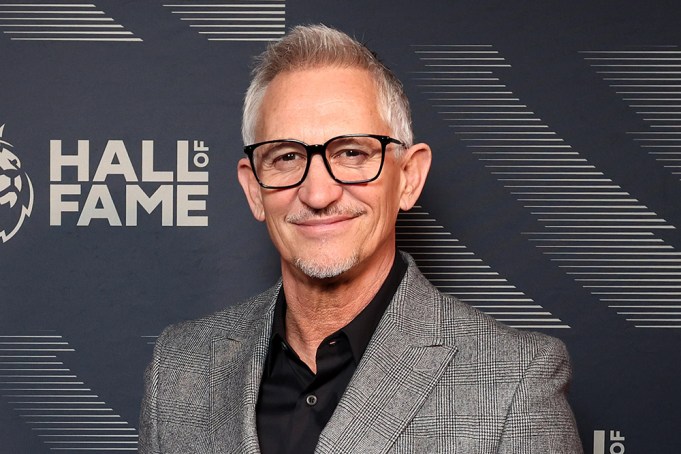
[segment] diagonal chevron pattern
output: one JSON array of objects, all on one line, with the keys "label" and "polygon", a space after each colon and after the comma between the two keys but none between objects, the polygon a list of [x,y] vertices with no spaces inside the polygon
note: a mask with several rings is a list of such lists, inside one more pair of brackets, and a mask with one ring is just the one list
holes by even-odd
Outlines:
[{"label": "diagonal chevron pattern", "polygon": [[586,51],[581,52],[589,63],[603,79],[642,120],[649,128],[644,131],[627,131],[642,148],[674,176],[681,181],[681,50],[676,46],[649,46],[644,48],[620,50]]},{"label": "diagonal chevron pattern", "polygon": [[126,29],[94,4],[80,1],[66,3],[48,2],[37,0],[26,2],[0,2],[0,30],[13,41],[45,41],[62,42],[66,41],[89,42],[142,42],[141,38],[137,37],[130,31]]},{"label": "diagonal chevron pattern", "polygon": [[137,451],[137,430],[126,422],[67,367],[61,358],[76,351],[60,335],[41,333],[39,334],[0,335],[0,389],[3,398],[52,451],[87,451],[92,452],[125,451]]},{"label": "diagonal chevron pattern", "polygon": [[210,41],[275,41],[285,34],[285,0],[229,0],[225,1],[187,0],[181,0],[163,5],[192,29]]},{"label": "diagonal chevron pattern", "polygon": [[490,45],[420,45],[413,48],[423,68],[413,78],[444,122],[521,205],[530,211],[540,227],[537,231],[522,233],[548,258],[589,292],[638,328],[681,328],[681,254],[657,235],[657,231],[675,228],[589,162],[581,153],[575,150],[553,131],[501,81],[501,72],[512,66]]}]

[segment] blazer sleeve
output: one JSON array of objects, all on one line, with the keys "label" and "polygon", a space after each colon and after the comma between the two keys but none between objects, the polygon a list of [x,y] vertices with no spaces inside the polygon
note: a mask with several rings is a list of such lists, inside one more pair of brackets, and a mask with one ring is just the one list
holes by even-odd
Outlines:
[{"label": "blazer sleeve", "polygon": [[141,405],[139,428],[139,433],[138,454],[161,454],[158,439],[158,422],[157,403],[159,379],[159,367],[164,336],[162,334],[157,340],[154,349],[153,357],[145,372],[144,381],[144,393]]},{"label": "blazer sleeve", "polygon": [[567,400],[567,392],[571,378],[571,368],[566,348],[562,342],[554,338],[540,335],[540,346],[526,368],[513,397],[506,419],[500,445],[499,454],[536,454],[541,453],[564,454],[583,454],[583,448],[576,427],[575,419]]}]

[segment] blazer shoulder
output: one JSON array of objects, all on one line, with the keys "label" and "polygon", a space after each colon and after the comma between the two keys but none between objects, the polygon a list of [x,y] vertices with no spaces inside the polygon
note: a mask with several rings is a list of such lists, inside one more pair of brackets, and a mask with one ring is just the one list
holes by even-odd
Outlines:
[{"label": "blazer shoulder", "polygon": [[240,338],[246,336],[251,332],[254,325],[262,322],[273,308],[281,283],[279,282],[271,288],[260,294],[211,314],[196,319],[184,321],[170,325],[164,329],[156,342],[156,349],[181,349],[187,351],[206,349],[210,345],[210,341],[215,338]]},{"label": "blazer shoulder", "polygon": [[561,341],[545,334],[512,328],[497,321],[492,317],[448,294],[443,293],[431,283],[420,271],[411,257],[403,252],[402,256],[409,265],[407,273],[396,295],[397,304],[392,309],[402,329],[415,336],[441,342],[447,345],[454,345],[461,353],[480,354],[502,354],[514,351],[516,356],[531,357],[543,350],[565,356],[565,347]]},{"label": "blazer shoulder", "polygon": [[491,355],[499,359],[505,358],[514,359],[521,362],[530,362],[538,356],[553,358],[558,363],[569,364],[569,356],[566,347],[562,341],[552,336],[543,333],[513,328],[499,322],[492,317],[460,301],[452,296],[441,294],[443,307],[443,318],[442,322],[444,337],[450,340],[463,353]]}]

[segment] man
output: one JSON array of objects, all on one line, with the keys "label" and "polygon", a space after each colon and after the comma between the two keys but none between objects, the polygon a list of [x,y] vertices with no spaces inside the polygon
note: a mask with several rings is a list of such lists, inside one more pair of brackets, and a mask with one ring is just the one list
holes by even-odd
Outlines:
[{"label": "man", "polygon": [[264,222],[281,257],[281,281],[265,293],[213,315],[167,328],[157,341],[154,358],[148,370],[140,426],[140,453],[532,453],[578,453],[582,450],[565,394],[571,374],[564,345],[549,336],[512,330],[433,288],[408,256],[395,251],[395,222],[399,210],[410,210],[421,193],[431,161],[431,149],[424,143],[413,144],[408,103],[398,80],[370,51],[347,35],[323,26],[297,27],[261,56],[245,100],[243,128],[246,156],[238,162],[238,176],[255,219]]}]

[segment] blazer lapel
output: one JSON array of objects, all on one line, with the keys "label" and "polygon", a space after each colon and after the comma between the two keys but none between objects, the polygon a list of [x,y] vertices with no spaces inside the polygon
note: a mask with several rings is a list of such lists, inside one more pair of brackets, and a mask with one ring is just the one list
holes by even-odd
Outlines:
[{"label": "blazer lapel", "polygon": [[265,311],[252,310],[242,323],[244,330],[243,334],[236,330],[227,337],[215,338],[212,343],[209,377],[211,440],[214,454],[243,453],[256,454],[260,453],[256,427],[256,415],[255,410],[264,363],[267,353],[271,328],[274,302],[276,298],[276,292]]},{"label": "blazer lapel", "polygon": [[[366,454],[383,453],[389,449],[421,406],[456,353],[454,345],[444,345],[441,339],[440,312],[439,299],[434,293],[414,295],[414,289],[419,287],[419,279],[426,280],[411,267],[379,325],[348,387],[331,419],[322,433],[316,450],[317,454],[328,453],[361,452]],[[410,280],[416,287],[409,285]]]}]

